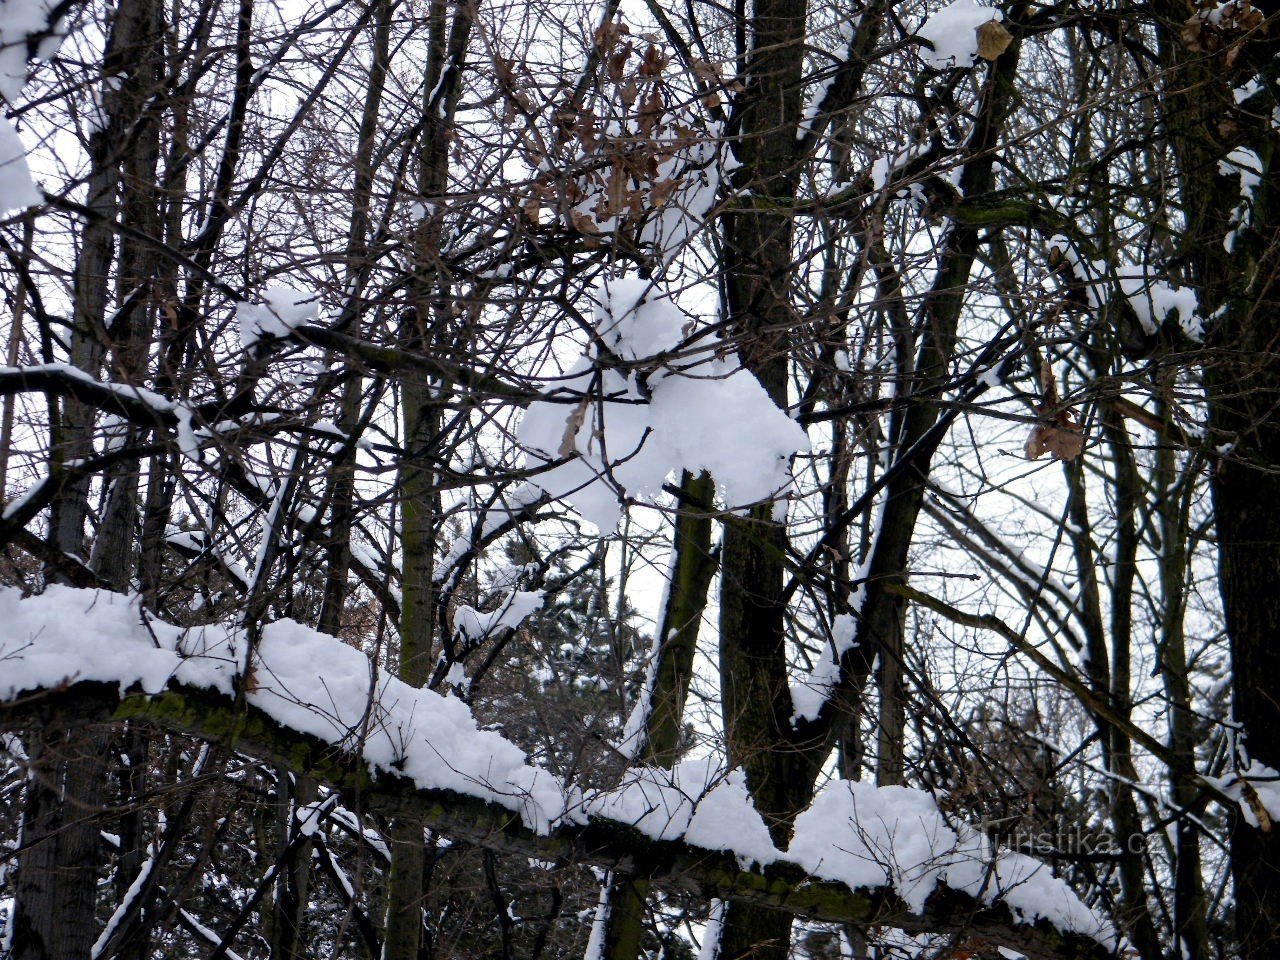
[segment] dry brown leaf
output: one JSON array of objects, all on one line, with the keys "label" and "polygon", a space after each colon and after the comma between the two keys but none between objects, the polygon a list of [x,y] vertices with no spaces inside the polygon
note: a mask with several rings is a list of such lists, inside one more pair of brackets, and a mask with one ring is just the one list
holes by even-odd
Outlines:
[{"label": "dry brown leaf", "polygon": [[993,19],[976,28],[978,42],[977,55],[988,61],[994,61],[1007,49],[1012,40],[1012,34],[1004,27],[1000,21]]},{"label": "dry brown leaf", "polygon": [[650,202],[656,208],[660,208],[666,204],[679,181],[675,178],[666,178],[653,183],[650,189]]},{"label": "dry brown leaf", "polygon": [[1198,14],[1185,21],[1179,32],[1181,42],[1190,52],[1204,52],[1202,41],[1205,24]]},{"label": "dry brown leaf", "polygon": [[566,427],[559,447],[557,452],[559,457],[568,458],[577,454],[576,438],[584,423],[588,406],[588,398],[584,397],[570,413],[566,421]]},{"label": "dry brown leaf", "polygon": [[691,68],[696,78],[705,83],[714,83],[719,81],[720,77],[720,67],[700,58],[695,58],[691,63]]},{"label": "dry brown leaf", "polygon": [[1026,455],[1031,459],[1036,459],[1048,452],[1056,460],[1071,461],[1082,455],[1084,448],[1084,435],[1080,423],[1069,409],[1057,409],[1059,405],[1056,382],[1051,363],[1047,357],[1042,360],[1040,381],[1042,398],[1036,409],[1045,419],[1034,425],[1025,446]]},{"label": "dry brown leaf", "polygon": [[624,44],[618,52],[608,57],[606,62],[608,77],[615,82],[621,82],[625,74],[626,65],[632,53],[633,45],[629,42]]},{"label": "dry brown leaf", "polygon": [[662,114],[665,105],[660,90],[655,86],[644,99],[639,110],[637,126],[641,135],[647,137],[651,136]]},{"label": "dry brown leaf", "polygon": [[1271,816],[1258,794],[1256,790],[1248,780],[1244,778],[1241,789],[1243,797],[1247,802],[1257,821],[1260,829],[1264,833],[1271,833],[1273,822]]},{"label": "dry brown leaf", "polygon": [[652,78],[659,76],[666,64],[666,58],[657,46],[651,44],[646,49],[638,72],[641,77]]},{"label": "dry brown leaf", "polygon": [[1037,459],[1045,453],[1050,454],[1054,460],[1073,461],[1082,455],[1084,448],[1084,434],[1068,411],[1056,416],[1052,422],[1036,424],[1033,428],[1025,448],[1027,454],[1030,459]]},{"label": "dry brown leaf", "polygon": [[625,205],[628,185],[628,178],[623,165],[618,159],[612,162],[606,183],[605,200],[601,211],[604,215],[597,214],[597,218],[602,221],[620,212]]},{"label": "dry brown leaf", "polygon": [[573,228],[579,232],[588,235],[597,235],[599,231],[592,219],[589,215],[581,211],[575,210],[570,212],[570,219]]},{"label": "dry brown leaf", "polygon": [[619,39],[630,34],[630,29],[625,23],[619,20],[603,24],[596,30],[593,38],[597,50],[602,54],[609,54]]}]

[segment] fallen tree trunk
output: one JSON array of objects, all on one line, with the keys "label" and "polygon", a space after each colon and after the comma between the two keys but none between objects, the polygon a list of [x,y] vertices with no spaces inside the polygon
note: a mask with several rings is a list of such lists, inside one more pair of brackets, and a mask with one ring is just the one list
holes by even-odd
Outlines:
[{"label": "fallen tree trunk", "polygon": [[813,877],[795,863],[779,861],[762,868],[744,868],[732,854],[700,848],[682,840],[655,840],[625,823],[601,817],[586,817],[584,822],[562,822],[543,834],[525,825],[514,810],[452,790],[420,789],[406,777],[372,772],[354,750],[283,727],[263,711],[216,692],[175,683],[156,696],[132,688],[121,694],[117,683],[78,682],[47,691],[28,691],[0,705],[0,730],[15,730],[49,723],[131,721],[219,742],[233,750],[310,774],[337,791],[352,810],[396,816],[411,812],[432,830],[491,849],[539,859],[601,866],[648,879],[654,887],[766,907],[816,920],[898,928],[910,933],[963,934],[970,943],[979,938],[1045,960],[1103,960],[1116,954],[1087,935],[1056,929],[1048,920],[1023,921],[1001,900],[989,904],[940,884],[917,913],[889,887],[854,887]]}]

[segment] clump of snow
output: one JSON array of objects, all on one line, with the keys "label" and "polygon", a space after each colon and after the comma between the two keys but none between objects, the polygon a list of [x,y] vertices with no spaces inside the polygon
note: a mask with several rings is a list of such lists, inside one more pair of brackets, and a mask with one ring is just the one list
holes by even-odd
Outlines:
[{"label": "clump of snow", "polygon": [[[18,99],[27,79],[28,38],[45,33],[51,25],[51,0],[0,0],[0,96],[11,103]],[[61,38],[55,30],[50,43],[42,43],[36,55],[41,59],[53,57]]]},{"label": "clump of snow", "polygon": [[1119,277],[1119,285],[1132,306],[1142,328],[1148,334],[1154,334],[1172,312],[1177,311],[1179,323],[1189,336],[1199,340],[1200,323],[1195,315],[1198,308],[1198,298],[1194,289],[1175,286],[1165,281],[1140,275]]},{"label": "clump of snow", "polygon": [[928,792],[898,786],[878,787],[865,782],[833,781],[796,820],[794,836],[786,856],[814,876],[841,882],[851,887],[891,886],[912,911],[922,912],[929,896],[941,883],[986,903],[1003,900],[1020,919],[1046,918],[1058,928],[1085,933],[1104,945],[1115,946],[1116,936],[1108,921],[1085,906],[1061,879],[1054,877],[1047,866],[1025,855],[994,849],[985,834],[968,826],[949,824]]},{"label": "clump of snow", "polygon": [[288,337],[294,329],[316,319],[319,307],[310,296],[282,284],[270,284],[264,292],[262,305],[243,302],[237,305],[237,318],[239,323],[241,344],[247,350],[262,340]]},{"label": "clump of snow", "polygon": [[779,858],[768,829],[755,807],[748,792],[745,774],[740,770],[733,770],[723,777],[702,797],[684,834],[686,842],[706,849],[732,852],[742,866],[764,866]]},{"label": "clump of snow", "polygon": [[928,18],[918,29],[917,35],[932,44],[932,51],[921,47],[919,53],[927,65],[938,69],[971,66],[977,57],[978,47],[977,28],[992,20],[1003,20],[1001,10],[981,5],[975,0],[956,0]]},{"label": "clump of snow", "polygon": [[791,688],[791,695],[793,707],[792,723],[816,720],[839,679],[841,657],[856,646],[856,619],[853,615],[841,614],[834,618],[830,630],[830,643],[825,645],[811,671],[805,679]]},{"label": "clump of snow", "polygon": [[906,167],[913,161],[926,154],[930,147],[930,143],[926,140],[908,146],[900,151],[896,151],[892,156],[880,157],[873,162],[870,173],[874,189],[881,190],[888,184],[892,174]]},{"label": "clump of snow", "polygon": [[1231,216],[1232,228],[1224,239],[1224,246],[1227,252],[1233,252],[1240,232],[1251,224],[1251,206],[1256,188],[1261,184],[1261,177],[1264,166],[1257,153],[1247,147],[1236,147],[1220,160],[1218,165],[1219,173],[1224,176],[1237,176],[1239,180],[1239,190],[1241,201],[1233,211]]},{"label": "clump of snow", "polygon": [[[797,141],[802,141],[812,132],[813,122],[822,111],[840,68],[829,68],[825,70],[825,75],[808,96],[802,118],[797,128],[796,137]],[[842,65],[847,58],[850,46],[856,37],[856,33],[861,22],[862,14],[857,14],[849,20],[843,20],[835,26],[838,34],[836,42],[842,49],[839,59]]]},{"label": "clump of snow", "polygon": [[650,281],[635,276],[605,281],[595,295],[596,306],[595,313],[597,333],[608,349],[623,359],[638,360],[656,356],[676,348],[684,338],[686,329],[693,324],[669,297],[661,294]]},{"label": "clump of snow", "polygon": [[463,701],[409,685],[379,669],[358,649],[289,619],[265,625],[246,675],[247,639],[241,630],[212,626],[186,631],[154,619],[143,626],[137,603],[119,594],[54,586],[41,595],[24,599],[16,588],[0,589],[0,699],[12,700],[23,692],[54,688],[66,682],[104,681],[159,694],[170,680],[233,695],[233,679],[240,676],[247,702],[285,727],[331,743],[357,745],[364,761],[374,770],[406,777],[421,789],[445,789],[494,802],[520,813],[527,826],[545,831],[566,812],[565,790],[550,773],[527,765],[524,751],[495,732],[481,729]]},{"label": "clump of snow", "polygon": [[1245,147],[1235,147],[1226,157],[1219,161],[1219,172],[1225,176],[1238,176],[1241,197],[1246,200],[1251,200],[1257,187],[1261,182],[1261,173],[1264,168],[1261,160],[1255,151]]},{"label": "clump of snow", "polygon": [[517,590],[509,594],[495,610],[483,613],[468,605],[460,605],[455,612],[454,628],[456,635],[472,641],[482,640],[501,630],[518,628],[527,618],[543,606],[544,596],[543,591],[523,591]]},{"label": "clump of snow", "polygon": [[653,205],[638,233],[638,241],[653,248],[664,264],[670,264],[694,236],[704,229],[706,217],[720,199],[721,183],[734,164],[723,146],[727,141],[717,123],[706,123],[706,135],[688,138],[686,142],[673,144],[673,151],[660,161],[652,183],[671,185],[670,193],[663,202]]},{"label": "clump of snow", "polygon": [[[46,32],[51,24],[50,0],[0,0],[0,97],[10,105],[19,98],[27,78],[28,39]],[[6,117],[0,116],[0,214],[41,203],[44,198],[32,180],[24,146],[16,130]],[[45,60],[55,53],[60,38],[56,33],[45,42],[41,42],[37,55]]]},{"label": "clump of snow", "polygon": [[1238,802],[1246,822],[1253,827],[1259,827],[1259,808],[1275,823],[1280,822],[1280,772],[1258,760],[1251,760],[1247,767],[1237,771],[1234,775],[1220,778],[1208,777],[1203,778],[1215,786],[1225,795]]},{"label": "clump of snow", "polygon": [[733,853],[741,864],[767,865],[779,857],[764,823],[747,793],[745,776],[739,769],[725,773],[718,760],[710,756],[682,761],[670,769],[643,766],[630,771],[628,781],[613,790],[597,792],[584,798],[584,810],[590,815],[625,823],[655,840],[682,840],[706,849]]},{"label": "clump of snow", "polygon": [[[645,661],[645,677],[627,718],[621,735],[614,746],[627,760],[636,760],[647,739],[647,727],[651,712],[652,695],[655,688],[663,643],[660,630],[654,633]],[[670,569],[663,590],[669,590],[674,573]],[[666,610],[665,594],[658,609]],[[671,553],[672,567],[675,563],[676,553],[673,549]]]},{"label": "clump of snow", "polygon": [[118,683],[122,689],[138,684],[148,692],[161,692],[179,664],[173,652],[179,632],[158,624],[160,648],[147,639],[139,625],[140,612],[135,602],[120,594],[80,590],[53,584],[42,595],[23,600],[20,591],[12,588],[0,589],[0,624],[4,625],[0,640],[0,699],[11,700],[23,692],[56,687],[65,682],[92,681]]},{"label": "clump of snow", "polygon": [[[603,531],[612,530],[619,517],[622,498],[652,499],[660,495],[664,481],[674,470],[709,471],[730,508],[767,499],[790,483],[788,459],[809,446],[804,430],[774,404],[757,380],[734,359],[714,357],[680,365],[655,363],[642,382],[640,373],[628,374],[589,355],[583,356],[546,400],[529,405],[517,434],[531,467],[556,464],[535,479],[551,496],[566,500],[587,520]],[[599,335],[613,353],[637,363],[664,353],[683,339],[684,316],[663,293],[643,281],[613,282],[596,293]]]},{"label": "clump of snow", "polygon": [[24,146],[17,132],[7,118],[0,116],[0,214],[42,203],[43,198],[31,176]]}]

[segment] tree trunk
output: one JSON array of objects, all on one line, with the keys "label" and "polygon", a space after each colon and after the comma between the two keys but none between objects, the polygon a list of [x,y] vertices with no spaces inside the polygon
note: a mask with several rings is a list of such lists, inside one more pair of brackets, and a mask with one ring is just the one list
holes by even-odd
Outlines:
[{"label": "tree trunk", "polygon": [[[1211,446],[1218,454],[1211,475],[1219,560],[1219,583],[1231,655],[1237,763],[1259,762],[1280,771],[1280,643],[1280,603],[1280,513],[1273,508],[1280,500],[1280,301],[1275,284],[1280,276],[1280,191],[1274,162],[1280,157],[1280,137],[1261,111],[1237,111],[1232,90],[1237,81],[1214,61],[1189,51],[1172,31],[1162,37],[1161,53],[1169,75],[1162,93],[1163,118],[1179,167],[1186,222],[1181,249],[1190,279],[1197,287],[1201,315],[1214,318],[1207,326],[1204,359],[1206,393],[1210,408]],[[1246,960],[1272,958],[1280,949],[1280,832],[1236,810],[1231,832],[1230,855],[1240,956]],[[1238,177],[1219,165],[1236,146],[1251,149],[1262,166],[1251,197],[1243,198]],[[1263,31],[1253,35],[1242,53],[1242,63],[1270,63],[1280,45]],[[1170,3],[1166,15],[1175,25],[1187,16],[1183,7]],[[1248,223],[1236,227],[1240,209],[1248,212]]]},{"label": "tree trunk", "polygon": [[[684,711],[696,653],[697,640],[710,584],[716,565],[711,549],[711,508],[714,491],[713,480],[706,472],[695,478],[687,472],[682,475],[680,512],[676,517],[673,549],[675,557],[665,605],[658,620],[658,661],[650,694],[650,706],[642,734],[644,741],[639,755],[644,762],[670,769],[679,758]],[[620,876],[609,893],[610,905],[606,929],[604,956],[611,960],[633,960],[640,955],[649,882]]]}]

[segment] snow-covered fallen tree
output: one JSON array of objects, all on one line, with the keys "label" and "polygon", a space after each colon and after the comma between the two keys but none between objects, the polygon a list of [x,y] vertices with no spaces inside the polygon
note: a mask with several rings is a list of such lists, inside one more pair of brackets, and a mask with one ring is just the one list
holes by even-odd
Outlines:
[{"label": "snow-covered fallen tree", "polygon": [[778,851],[749,798],[742,775],[708,758],[685,761],[671,770],[637,767],[614,789],[587,792],[567,787],[494,730],[481,729],[463,701],[405,684],[380,670],[358,649],[292,621],[280,620],[253,632],[214,625],[187,630],[143,616],[137,603],[121,594],[53,586],[43,595],[24,598],[13,588],[0,592],[0,728],[17,729],[56,717],[58,721],[126,719],[198,736],[315,776],[342,794],[352,809],[393,814],[411,811],[433,830],[491,847],[535,857],[619,868],[704,897],[755,903],[822,920],[897,927],[910,932],[963,932],[1034,957],[1107,957],[1118,948],[1114,931],[1045,866],[1026,856],[997,849],[977,829],[948,821],[929,794],[916,790],[835,780],[797,820],[789,850]]}]

